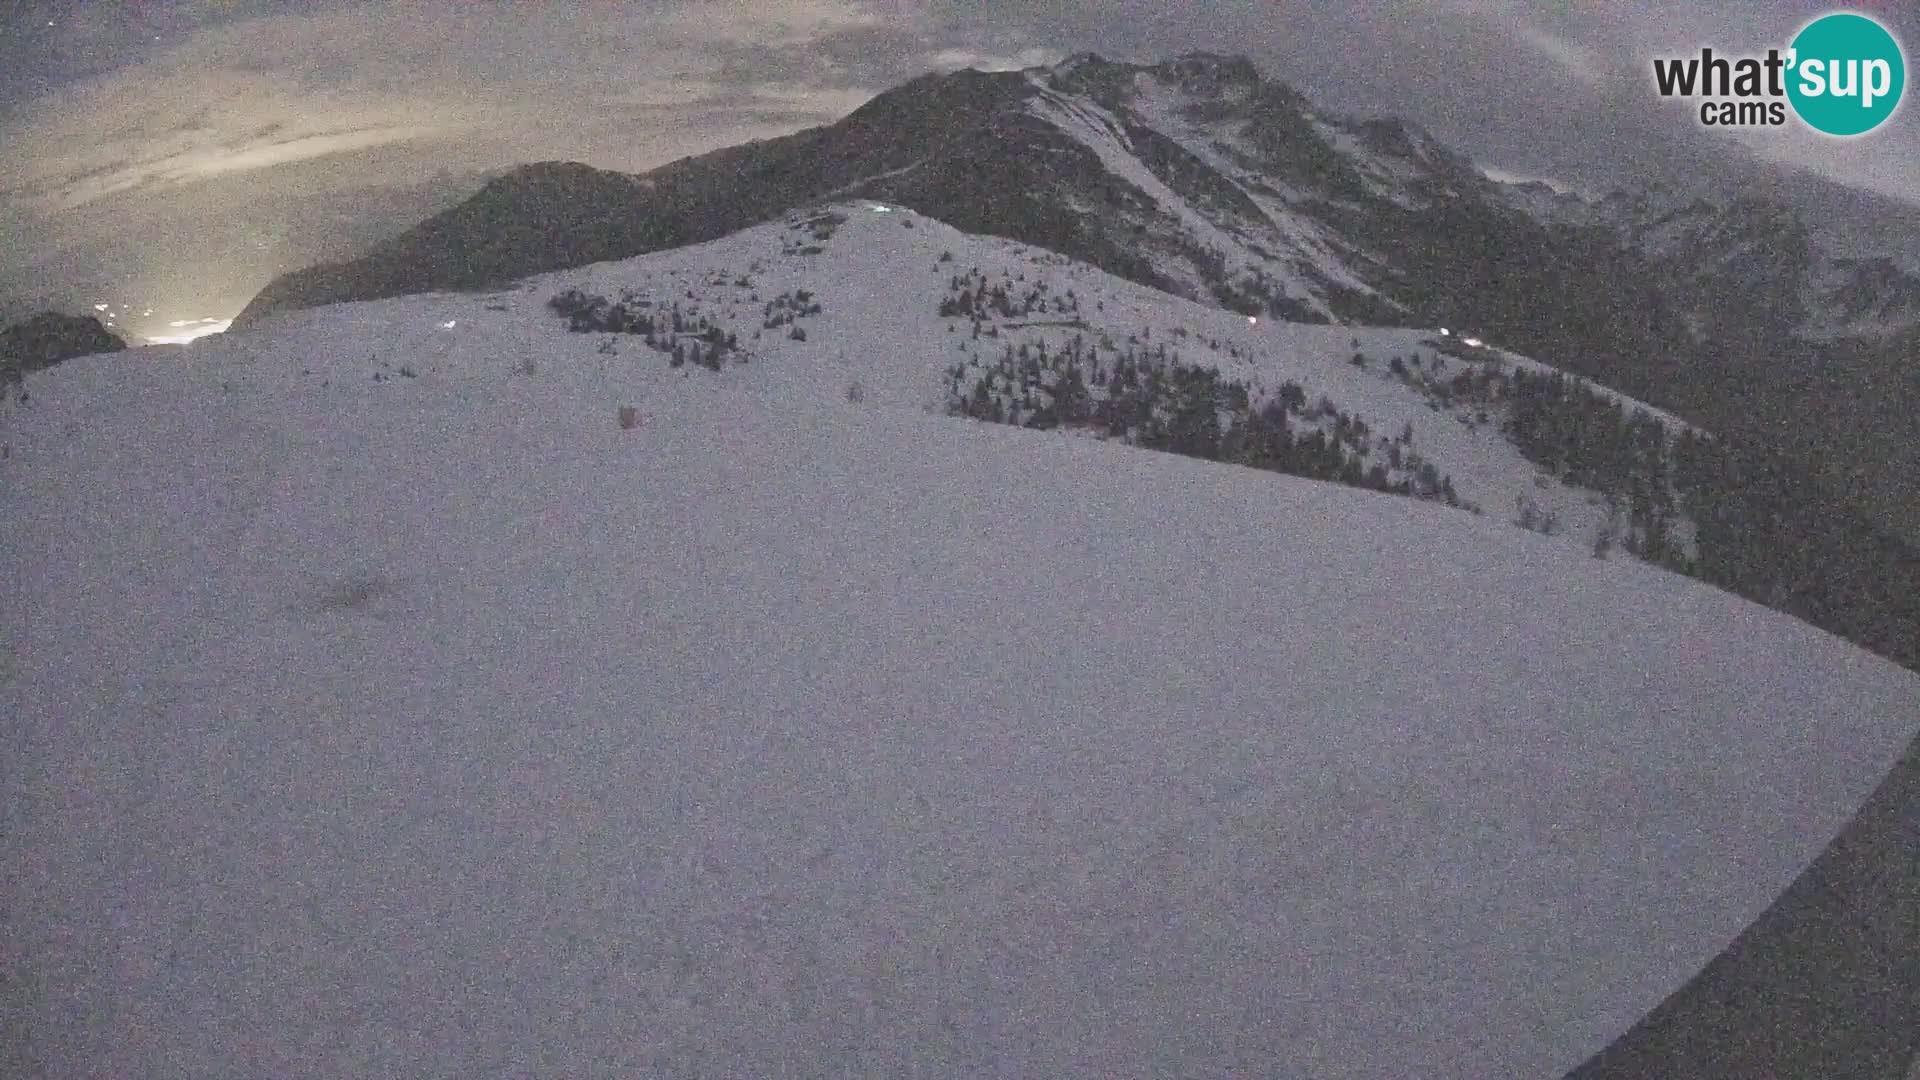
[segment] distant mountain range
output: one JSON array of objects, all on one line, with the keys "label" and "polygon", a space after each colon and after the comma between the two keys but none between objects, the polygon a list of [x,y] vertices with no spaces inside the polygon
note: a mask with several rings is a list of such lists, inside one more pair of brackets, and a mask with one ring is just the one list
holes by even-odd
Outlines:
[{"label": "distant mountain range", "polygon": [[[1398,120],[1362,120],[1323,111],[1241,58],[1199,53],[1154,66],[1115,63],[1087,53],[1046,70],[925,76],[881,95],[840,122],[779,139],[726,149],[633,176],[558,161],[527,166],[496,178],[470,199],[351,261],[288,274],[269,285],[241,316],[242,323],[271,310],[434,290],[488,287],[534,273],[712,239],[810,202],[847,195],[889,199],[966,230],[1041,244],[1156,288],[1222,306],[1310,320],[1475,324],[1507,337],[1508,311],[1567,308],[1566,286],[1581,286],[1609,310],[1631,295],[1657,296],[1633,321],[1694,329],[1694,340],[1749,326],[1816,337],[1880,336],[1920,325],[1920,281],[1888,259],[1850,259],[1815,251],[1789,204],[1754,198],[1717,204],[1655,189],[1590,202],[1537,185],[1498,184],[1415,125]],[[1631,342],[1645,333],[1618,325],[1581,334]],[[1527,332],[1561,338],[1572,327]],[[1551,282],[1532,272],[1551,262]],[[1872,291],[1873,304],[1847,298]]]},{"label": "distant mountain range", "polygon": [[1858,256],[1813,239],[1794,203],[1778,197],[1706,198],[1654,189],[1589,201],[1535,184],[1499,184],[1415,125],[1396,119],[1356,119],[1324,110],[1242,58],[1199,53],[1156,65],[1124,64],[1083,53],[1049,69],[928,75],[884,93],[837,123],[675,162],[637,177],[559,161],[530,165],[497,177],[471,198],[347,262],[317,266],[275,279],[240,315],[241,326],[279,310],[432,291],[487,288],[537,273],[711,240],[793,209],[837,198],[884,198],[962,229],[1046,247],[1140,283],[1230,310],[1308,321],[1460,327],[1719,427],[1748,426],[1812,458],[1834,479],[1867,491],[1878,514],[1920,536],[1920,488],[1907,478],[1920,463],[1910,417],[1920,414],[1920,386],[1908,361],[1920,340],[1920,278],[1896,255]]}]

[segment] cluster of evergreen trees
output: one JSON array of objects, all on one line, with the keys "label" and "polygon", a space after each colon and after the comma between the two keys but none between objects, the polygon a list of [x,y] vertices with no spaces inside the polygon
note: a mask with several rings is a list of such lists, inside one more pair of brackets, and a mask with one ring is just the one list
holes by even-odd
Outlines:
[{"label": "cluster of evergreen trees", "polygon": [[646,302],[629,292],[617,303],[572,288],[549,299],[549,308],[568,318],[570,331],[577,333],[605,333],[641,336],[648,347],[669,356],[671,366],[677,368],[689,363],[719,372],[726,358],[738,350],[737,336],[720,328],[703,315],[684,313],[677,302],[664,311],[646,311]]},{"label": "cluster of evergreen trees", "polygon": [[1517,369],[1509,374],[1504,433],[1526,458],[1567,483],[1601,492],[1617,507],[1626,507],[1628,518],[1619,542],[1638,558],[1688,573],[1691,565],[1673,534],[1678,514],[1667,427],[1646,410],[1627,411],[1619,401],[1559,372],[1539,374]]},{"label": "cluster of evergreen trees", "polygon": [[[1541,375],[1513,372],[1505,425],[1508,436],[1527,458],[1571,482],[1599,490],[1628,511],[1628,530],[1621,540],[1636,555],[1799,618],[1908,667],[1920,670],[1920,554],[1880,530],[1829,492],[1815,476],[1776,451],[1747,439],[1704,436],[1689,428],[1674,434],[1660,419],[1642,410],[1626,411],[1617,400],[1560,373]],[[1695,557],[1689,559],[1672,537],[1672,524],[1683,511],[1695,527]]]},{"label": "cluster of evergreen trees", "polygon": [[1920,670],[1920,553],[1889,536],[1829,492],[1811,472],[1776,451],[1745,439],[1705,438],[1684,432],[1675,442],[1673,474],[1685,508],[1697,525],[1699,557],[1696,573],[1705,580],[1751,600],[1787,612],[1915,670]]},{"label": "cluster of evergreen trees", "polygon": [[1023,273],[1015,277],[1002,276],[1001,280],[991,283],[977,267],[964,274],[950,277],[948,294],[940,303],[938,310],[942,317],[968,317],[979,321],[994,316],[1010,319],[1040,314],[1076,315],[1081,311],[1078,298],[1071,289],[1063,295],[1053,295],[1045,280],[1028,285]]},{"label": "cluster of evergreen trees", "polygon": [[1363,419],[1340,411],[1326,398],[1310,404],[1301,386],[1291,381],[1257,405],[1244,382],[1223,378],[1216,369],[1184,363],[1163,344],[1150,351],[1130,341],[1127,350],[1107,357],[1077,334],[1062,347],[1050,352],[1044,340],[1007,346],[995,363],[961,362],[947,370],[949,414],[1036,428],[1084,426],[1137,446],[1463,506],[1448,478],[1410,449],[1411,429],[1391,439],[1377,439]]},{"label": "cluster of evergreen trees", "polygon": [[848,222],[848,215],[829,210],[817,213],[795,223],[796,228],[810,231],[812,238],[817,241],[823,242],[832,238],[838,228]]},{"label": "cluster of evergreen trees", "polygon": [[788,256],[803,255],[809,256],[824,253],[823,246],[848,219],[845,215],[832,211],[824,211],[799,220],[789,220],[790,233],[783,245],[783,254]]},{"label": "cluster of evergreen trees", "polygon": [[768,302],[763,310],[763,329],[773,329],[792,324],[799,318],[821,314],[823,310],[814,293],[806,288],[781,294]]},{"label": "cluster of evergreen trees", "polygon": [[[1504,397],[1508,381],[1507,373],[1492,366],[1466,363],[1456,370],[1449,367],[1446,356],[1435,355],[1429,365],[1417,352],[1405,357],[1393,356],[1388,359],[1387,375],[1420,392],[1430,408],[1436,411],[1470,410],[1456,413],[1471,430],[1494,421],[1494,405]],[[1356,352],[1355,365],[1365,366],[1364,358]]]},{"label": "cluster of evergreen trees", "polygon": [[1239,281],[1229,279],[1223,258],[1217,250],[1207,249],[1203,257],[1198,253],[1190,252],[1215,300],[1224,308],[1242,315],[1255,316],[1264,315],[1293,322],[1325,324],[1328,319],[1305,302],[1289,296],[1285,288],[1262,268],[1254,267]]}]

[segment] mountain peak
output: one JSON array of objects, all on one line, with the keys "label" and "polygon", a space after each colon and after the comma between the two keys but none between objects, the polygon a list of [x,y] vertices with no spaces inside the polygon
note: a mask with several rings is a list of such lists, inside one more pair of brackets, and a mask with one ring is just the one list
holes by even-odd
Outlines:
[{"label": "mountain peak", "polygon": [[1207,51],[1195,51],[1180,56],[1153,69],[1184,81],[1199,80],[1229,84],[1257,84],[1263,81],[1261,73],[1248,56],[1236,54],[1223,54]]},{"label": "mountain peak", "polygon": [[1263,75],[1247,56],[1201,51],[1190,52],[1166,61],[1144,64],[1113,61],[1094,51],[1084,51],[1070,56],[1049,70],[1055,81],[1073,85],[1084,85],[1114,78],[1124,79],[1140,73],[1151,73],[1166,81],[1191,87],[1216,89],[1234,85],[1255,86],[1263,83]]},{"label": "mountain peak", "polygon": [[1109,66],[1111,62],[1097,52],[1089,50],[1072,54],[1054,66],[1053,70],[1059,73],[1068,74],[1083,67]]},{"label": "mountain peak", "polygon": [[549,160],[515,167],[489,180],[486,187],[495,189],[531,186],[548,186],[587,183],[603,183],[615,179],[630,179],[628,174],[601,169],[577,161]]},{"label": "mountain peak", "polygon": [[1227,54],[1204,50],[1197,50],[1180,55],[1165,65],[1178,69],[1211,70],[1243,77],[1258,78],[1258,70],[1246,54]]}]

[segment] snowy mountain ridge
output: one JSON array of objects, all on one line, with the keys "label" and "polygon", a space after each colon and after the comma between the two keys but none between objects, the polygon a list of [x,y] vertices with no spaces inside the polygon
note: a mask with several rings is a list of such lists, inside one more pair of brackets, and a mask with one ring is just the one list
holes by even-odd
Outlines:
[{"label": "snowy mountain ridge", "polygon": [[[496,178],[472,198],[348,262],[310,268],[274,280],[241,315],[240,326],[278,310],[443,290],[488,291],[534,275],[717,239],[823,201],[868,198],[911,209],[974,235],[994,235],[1060,253],[1129,280],[1242,315],[1359,325],[1472,326],[1480,336],[1721,430],[1786,443],[1858,494],[1859,507],[1909,535],[1910,418],[1920,400],[1904,374],[1905,338],[1919,332],[1920,278],[1895,259],[1855,257],[1831,238],[1808,245],[1807,231],[1766,199],[1722,199],[1701,212],[1690,195],[1658,190],[1617,194],[1592,205],[1494,181],[1410,123],[1336,116],[1240,58],[1199,54],[1156,64],[1125,64],[1087,53],[1052,69],[926,75],[884,92],[836,123],[671,163],[637,178],[572,163],[537,163]],[[1865,417],[1829,438],[1800,437],[1807,414]]]},{"label": "snowy mountain ridge", "polygon": [[710,244],[556,273],[492,295],[425,295],[288,312],[189,346],[140,348],[32,372],[0,418],[0,622],[6,865],[18,868],[0,926],[26,959],[25,994],[0,998],[0,1072],[273,1076],[641,1073],[1048,1074],[1562,1075],[1626,1030],[1745,926],[1833,835],[1915,731],[1920,678],[1795,621],[1686,578],[1451,508],[1123,446],[1087,426],[1048,431],[949,418],[951,368],[987,370],[993,402],[1060,408],[1059,381],[1021,386],[1020,344],[1106,372],[1210,369],[1276,398],[1289,382],[1337,401],[1334,417],[1287,409],[1291,430],[1406,424],[1466,497],[1495,501],[1533,474],[1470,405],[1429,404],[1425,371],[1513,370],[1421,330],[1251,323],[1013,242],[967,236],[892,204],[818,207]]},{"label": "snowy mountain ridge", "polygon": [[[1594,554],[1623,553],[1654,561],[1794,615],[1904,664],[1920,664],[1920,603],[1893,582],[1920,581],[1920,556],[1820,488],[1806,470],[1749,438],[1714,437],[1617,391],[1562,373],[1594,367],[1586,355],[1561,356],[1548,368],[1485,329],[1340,326],[1236,315],[1014,240],[968,236],[896,202],[841,199],[723,239],[632,263],[610,262],[523,283],[507,314],[472,310],[471,297],[448,310],[459,330],[404,329],[428,356],[500,319],[517,341],[530,297],[547,288],[548,318],[606,335],[598,348],[661,360],[666,378],[778,349],[783,361],[761,375],[763,385],[814,398],[873,393],[980,419],[1043,427],[1446,503],[1557,536]],[[859,387],[859,357],[871,353],[899,362]],[[595,183],[593,170],[571,169],[562,184]],[[1083,113],[1088,129],[1112,130],[1096,113]],[[830,337],[817,339],[823,292]],[[366,377],[396,377],[391,363]],[[845,369],[821,365],[829,349]],[[1136,148],[1153,140],[1128,132]],[[670,285],[654,280],[672,266]]]},{"label": "snowy mountain ridge", "polygon": [[[1380,466],[1382,484],[1453,497],[1457,504],[1508,522],[1523,512],[1533,526],[1587,552],[1602,540],[1633,548],[1634,527],[1625,504],[1528,461],[1501,431],[1506,411],[1498,398],[1517,373],[1545,377],[1553,370],[1491,345],[1466,346],[1466,331],[1318,325],[1239,316],[1129,282],[1049,252],[998,238],[969,236],[900,206],[862,200],[822,206],[710,243],[531,278],[512,291],[481,298],[433,297],[427,318],[411,302],[391,301],[275,316],[256,327],[329,378],[389,376],[401,356],[421,378],[498,378],[512,365],[501,359],[474,369],[472,357],[552,349],[593,350],[595,364],[630,364],[651,379],[721,377],[782,398],[840,400],[853,388],[871,404],[960,412],[979,391],[993,399],[1006,422],[1049,426],[1058,358],[1081,357],[1089,381],[1119,370],[1206,370],[1244,388],[1249,412],[1291,394],[1290,432],[1341,439],[1356,472]],[[393,339],[373,369],[317,359],[334,350],[325,340],[344,321]],[[566,336],[567,317],[548,308],[563,292],[604,301],[580,326],[602,331]],[[1068,433],[1139,439],[1141,418],[1103,427],[1090,409]],[[1620,394],[1592,389],[1679,434],[1690,426]],[[1662,523],[1678,553],[1690,552],[1691,522],[1677,509]],[[1119,393],[1095,382],[1088,406]]]},{"label": "snowy mountain ridge", "polygon": [[[801,206],[841,197],[884,198],[972,232],[1000,235],[1060,251],[1131,279],[1230,310],[1303,319],[1417,325],[1491,321],[1496,313],[1524,303],[1543,324],[1567,288],[1619,293],[1637,274],[1667,287],[1620,297],[1610,308],[1664,313],[1701,343],[1739,327],[1708,318],[1730,302],[1774,331],[1822,341],[1847,334],[1878,338],[1920,325],[1919,280],[1891,259],[1884,266],[1814,243],[1785,202],[1758,197],[1711,200],[1655,186],[1593,200],[1523,184],[1499,184],[1419,127],[1401,119],[1347,117],[1322,109],[1241,58],[1199,52],[1158,64],[1121,64],[1087,52],[1048,69],[926,76],[884,93],[839,123],[674,163],[637,178],[557,162],[531,166],[493,181],[477,196],[353,262],[299,272],[269,286],[240,321],[273,309],[457,287],[492,287],[532,273],[710,240]],[[1884,293],[1888,279],[1903,286],[1870,320],[1825,314],[1835,299]],[[1607,259],[1590,274],[1566,265],[1548,289],[1531,285],[1526,266],[1591,260],[1597,244]],[[1543,337],[1535,350],[1631,340],[1601,325],[1574,337]],[[1756,246],[1771,252],[1763,265],[1741,256]],[[1449,289],[1440,277],[1461,277],[1472,289]]]}]

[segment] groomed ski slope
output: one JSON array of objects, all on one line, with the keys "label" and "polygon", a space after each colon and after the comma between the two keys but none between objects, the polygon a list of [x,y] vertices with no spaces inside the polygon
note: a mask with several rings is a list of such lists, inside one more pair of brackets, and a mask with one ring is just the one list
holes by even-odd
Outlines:
[{"label": "groomed ski slope", "polygon": [[[766,393],[745,368],[680,375],[527,329],[525,350],[485,356],[498,378],[367,378],[359,355],[378,347],[362,306],[306,313],[305,329],[234,334],[214,347],[80,359],[29,377],[33,403],[5,416],[0,515],[4,831],[7,1075],[223,1077],[553,1075],[1045,1075],[1558,1076],[1619,1034],[1728,943],[1831,838],[1920,724],[1920,680],[1827,635],[1691,581],[1427,503],[903,408]],[[449,299],[391,302],[422,321]],[[329,356],[350,379],[299,374]]]}]

